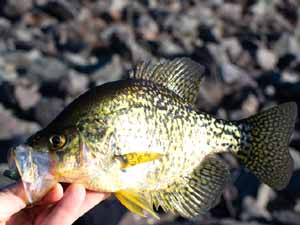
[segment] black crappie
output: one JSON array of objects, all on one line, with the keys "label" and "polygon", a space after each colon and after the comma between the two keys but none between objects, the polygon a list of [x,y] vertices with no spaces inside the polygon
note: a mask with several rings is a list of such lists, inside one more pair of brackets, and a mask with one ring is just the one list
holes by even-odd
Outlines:
[{"label": "black crappie", "polygon": [[132,73],[130,79],[108,83],[90,90],[75,100],[47,127],[28,139],[26,143],[13,150],[12,154],[25,186],[29,199],[33,202],[39,199],[57,182],[69,182],[82,183],[87,189],[115,193],[116,197],[131,211],[144,216],[144,209],[154,215],[153,206],[160,206],[166,211],[170,210],[185,217],[192,217],[204,212],[216,205],[229,176],[229,170],[221,159],[215,155],[224,152],[232,152],[263,182],[276,189],[283,189],[288,183],[292,174],[293,162],[288,150],[289,141],[294,127],[297,111],[296,103],[286,103],[263,112],[250,118],[239,121],[228,121],[217,119],[205,113],[196,111],[195,101],[204,71],[200,65],[186,58],[182,58],[156,64],[140,63]]}]

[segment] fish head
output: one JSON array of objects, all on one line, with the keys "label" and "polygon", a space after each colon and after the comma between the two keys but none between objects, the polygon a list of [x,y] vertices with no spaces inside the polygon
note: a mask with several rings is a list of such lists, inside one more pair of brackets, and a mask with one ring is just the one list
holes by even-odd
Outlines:
[{"label": "fish head", "polygon": [[53,132],[47,128],[38,132],[32,136],[23,144],[11,149],[8,159],[11,170],[17,170],[21,177],[29,203],[33,203],[41,199],[56,183],[61,181],[64,174],[73,171],[76,167],[77,171],[80,164],[81,157],[79,149],[80,145],[79,135],[74,128],[68,128]]}]

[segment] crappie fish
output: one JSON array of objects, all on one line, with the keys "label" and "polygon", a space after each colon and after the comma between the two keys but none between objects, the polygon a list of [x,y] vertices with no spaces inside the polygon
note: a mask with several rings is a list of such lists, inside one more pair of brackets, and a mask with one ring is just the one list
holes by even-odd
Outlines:
[{"label": "crappie fish", "polygon": [[16,166],[21,176],[29,201],[34,202],[43,197],[57,182],[80,183],[90,190],[114,193],[121,203],[130,210],[140,215],[144,215],[145,210],[156,216],[154,207],[179,214],[184,217],[190,218],[207,211],[218,203],[224,187],[229,177],[229,170],[225,163],[216,155],[220,153],[228,152],[233,154],[264,183],[277,190],[283,189],[289,182],[293,168],[293,162],[288,149],[297,114],[297,106],[292,101],[267,110],[249,118],[238,121],[226,121],[198,111],[195,105],[196,99],[203,74],[203,68],[195,62],[185,57],[155,64],[147,63],[139,63],[131,74],[129,79],[108,83],[91,89],[76,99],[45,128],[32,136],[23,144],[12,150],[11,159]]}]

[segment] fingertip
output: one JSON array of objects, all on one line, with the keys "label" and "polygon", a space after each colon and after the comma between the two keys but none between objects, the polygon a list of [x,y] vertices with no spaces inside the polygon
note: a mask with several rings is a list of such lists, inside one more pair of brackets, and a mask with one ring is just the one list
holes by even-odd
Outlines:
[{"label": "fingertip", "polygon": [[57,183],[40,201],[35,204],[40,205],[52,203],[59,201],[63,196],[63,189],[61,184]]},{"label": "fingertip", "polygon": [[64,197],[67,197],[71,195],[75,197],[77,201],[83,202],[85,198],[86,192],[86,191],[83,185],[74,183],[75,184],[70,184],[64,194]]},{"label": "fingertip", "polygon": [[48,193],[47,195],[49,195],[53,198],[51,200],[54,202],[60,200],[63,196],[63,189],[61,184],[57,183]]},{"label": "fingertip", "polygon": [[80,215],[80,209],[85,199],[86,193],[85,189],[82,185],[78,184],[70,184],[67,188],[62,198],[47,217],[48,224],[72,224]]},{"label": "fingertip", "polygon": [[111,193],[105,192],[99,192],[86,190],[86,195],[89,196],[90,196],[97,199],[101,200],[101,201],[106,199],[107,198],[111,195]]},{"label": "fingertip", "polygon": [[63,188],[61,184],[59,183],[57,183],[54,188],[55,188],[57,195],[58,197],[59,195],[61,199],[63,196]]},{"label": "fingertip", "polygon": [[91,191],[86,191],[86,195],[85,200],[81,207],[80,211],[80,215],[82,215],[104,200],[110,196],[110,193],[99,192]]}]

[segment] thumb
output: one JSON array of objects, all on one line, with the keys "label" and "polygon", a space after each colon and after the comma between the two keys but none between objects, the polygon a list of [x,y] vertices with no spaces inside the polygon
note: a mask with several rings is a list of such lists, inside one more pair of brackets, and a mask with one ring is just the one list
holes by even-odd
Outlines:
[{"label": "thumb", "polygon": [[0,210],[0,221],[6,220],[8,218],[22,209],[26,207],[26,202],[27,200],[23,185],[21,182],[19,182],[5,188],[1,190],[0,191],[0,201],[1,205]]}]

